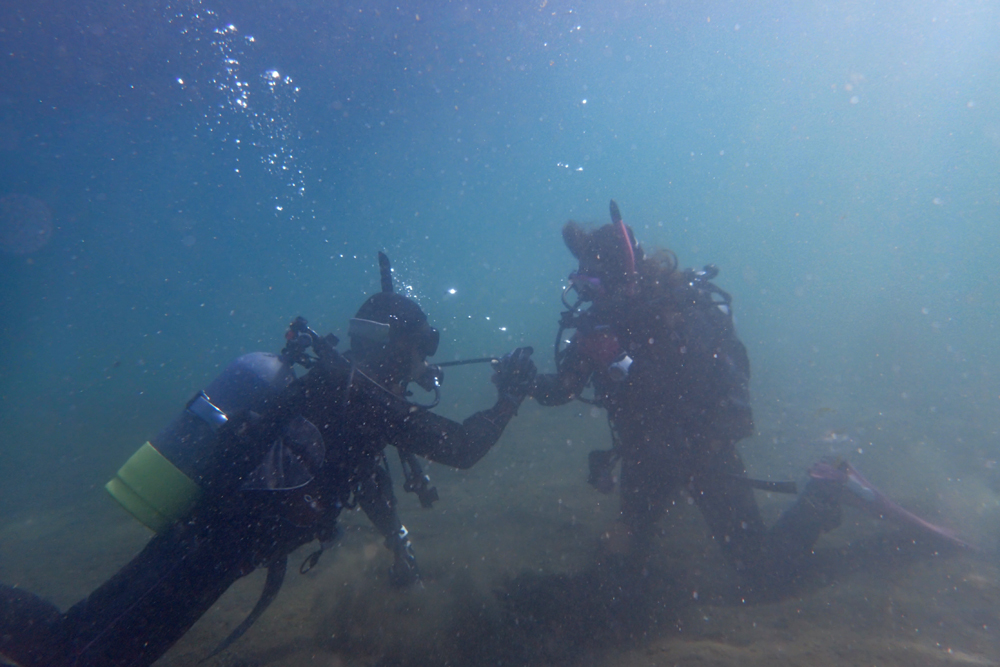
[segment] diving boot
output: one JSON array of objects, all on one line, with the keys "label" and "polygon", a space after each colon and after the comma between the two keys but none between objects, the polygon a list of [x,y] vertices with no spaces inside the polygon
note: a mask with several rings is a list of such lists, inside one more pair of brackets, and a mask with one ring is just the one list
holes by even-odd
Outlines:
[{"label": "diving boot", "polygon": [[395,588],[406,588],[420,581],[420,575],[412,545],[408,538],[408,530],[402,525],[397,533],[387,538],[385,544],[394,553],[394,563],[389,570],[389,583]]}]

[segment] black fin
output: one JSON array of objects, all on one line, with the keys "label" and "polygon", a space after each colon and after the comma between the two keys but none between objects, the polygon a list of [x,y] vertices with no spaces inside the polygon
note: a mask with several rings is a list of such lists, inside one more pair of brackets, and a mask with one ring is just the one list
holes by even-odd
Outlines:
[{"label": "black fin", "polygon": [[381,291],[384,293],[390,293],[394,292],[393,284],[390,261],[386,254],[380,251],[378,253],[378,258],[381,282]]},{"label": "black fin", "polygon": [[259,599],[253,609],[239,626],[207,656],[199,664],[203,663],[224,651],[239,639],[255,622],[266,610],[276,597],[282,586],[287,567],[287,555],[269,564],[267,571],[267,577]]}]

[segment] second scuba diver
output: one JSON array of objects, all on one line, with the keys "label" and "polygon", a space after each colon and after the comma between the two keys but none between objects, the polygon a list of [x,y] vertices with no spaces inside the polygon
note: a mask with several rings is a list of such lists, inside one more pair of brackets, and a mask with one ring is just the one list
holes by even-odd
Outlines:
[{"label": "second scuba diver", "polygon": [[[282,355],[258,353],[242,356],[190,402],[180,416],[132,456],[107,486],[114,498],[156,533],[141,553],[86,598],[65,612],[21,589],[0,586],[0,663],[32,667],[137,667],[151,665],[177,641],[235,581],[262,566],[269,569],[263,595],[247,619],[216,651],[221,650],[244,632],[279,590],[290,551],[318,538],[322,547],[302,564],[308,570],[337,534],[337,517],[344,508],[360,506],[385,537],[385,545],[395,553],[390,580],[397,585],[413,584],[419,576],[407,532],[398,518],[384,447],[397,447],[406,475],[406,488],[416,492],[426,507],[437,498],[414,456],[466,469],[482,458],[495,443],[529,391],[536,375],[530,348],[519,348],[494,362],[493,382],[499,391],[496,404],[458,424],[408,400],[407,385],[413,381],[436,394],[440,370],[424,361],[438,350],[439,334],[416,303],[394,292],[388,259],[379,254],[383,290],[366,300],[350,323],[351,350],[340,355],[333,336],[320,337],[300,318],[291,324]],[[299,378],[291,369],[296,362],[309,370]]]},{"label": "second scuba diver", "polygon": [[[556,373],[538,376],[532,394],[540,404],[554,407],[579,397],[586,387],[593,386],[593,403],[607,411],[613,448],[590,452],[590,483],[605,494],[613,490],[612,470],[620,460],[621,519],[605,534],[601,559],[641,572],[650,554],[655,528],[677,490],[684,489],[701,511],[726,559],[738,570],[750,591],[773,592],[792,581],[820,534],[840,525],[840,499],[853,499],[879,515],[898,517],[915,527],[967,547],[949,531],[927,523],[888,502],[845,461],[824,461],[810,469],[810,480],[796,501],[770,529],[764,524],[753,495],[754,487],[794,493],[794,484],[761,482],[747,477],[736,443],[754,432],[749,393],[750,368],[747,352],[735,333],[730,296],[711,282],[718,272],[713,265],[700,270],[679,270],[674,254],[667,252],[646,256],[612,200],[611,223],[589,232],[571,220],[563,228],[563,241],[579,263],[564,294],[565,310],[556,339]],[[575,305],[565,301],[571,289],[579,295]],[[567,330],[576,330],[566,347],[562,340]]]}]

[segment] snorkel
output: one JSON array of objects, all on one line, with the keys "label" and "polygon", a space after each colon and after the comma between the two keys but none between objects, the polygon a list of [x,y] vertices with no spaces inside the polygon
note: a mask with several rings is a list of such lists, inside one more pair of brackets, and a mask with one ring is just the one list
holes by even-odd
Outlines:
[{"label": "snorkel", "polygon": [[626,251],[626,267],[628,283],[626,289],[626,293],[630,296],[634,296],[636,291],[637,276],[635,255],[629,235],[628,230],[621,216],[617,203],[613,200],[610,201],[610,214],[612,219],[612,223],[617,227],[622,236],[623,244]]}]

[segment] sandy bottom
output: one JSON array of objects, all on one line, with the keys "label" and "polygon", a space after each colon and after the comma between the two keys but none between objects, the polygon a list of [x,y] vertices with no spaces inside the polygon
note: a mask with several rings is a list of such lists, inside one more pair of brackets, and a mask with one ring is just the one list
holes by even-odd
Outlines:
[{"label": "sandy bottom", "polygon": [[[442,498],[433,510],[422,510],[413,496],[400,497],[403,519],[410,528],[424,577],[422,586],[397,592],[386,581],[391,557],[362,514],[347,513],[343,539],[305,576],[297,567],[315,547],[311,544],[292,556],[285,586],[270,609],[236,645],[205,665],[229,666],[382,665],[743,665],[1000,665],[1000,573],[994,544],[977,551],[957,550],[846,508],[844,526],[821,539],[812,567],[790,595],[770,601],[741,599],[735,576],[723,562],[698,513],[682,496],[663,523],[659,548],[647,571],[628,577],[594,564],[598,540],[616,516],[617,496],[601,496],[584,484],[588,429],[581,429],[578,441],[529,437],[530,419],[505,438],[502,449],[466,473],[430,468]],[[16,514],[0,525],[0,580],[35,590],[64,608],[85,595],[140,549],[149,535],[96,488],[70,508]],[[238,582],[158,664],[164,667],[195,666],[252,608],[263,584],[263,571]],[[761,506],[770,521],[788,502],[785,498],[760,494]]]}]

